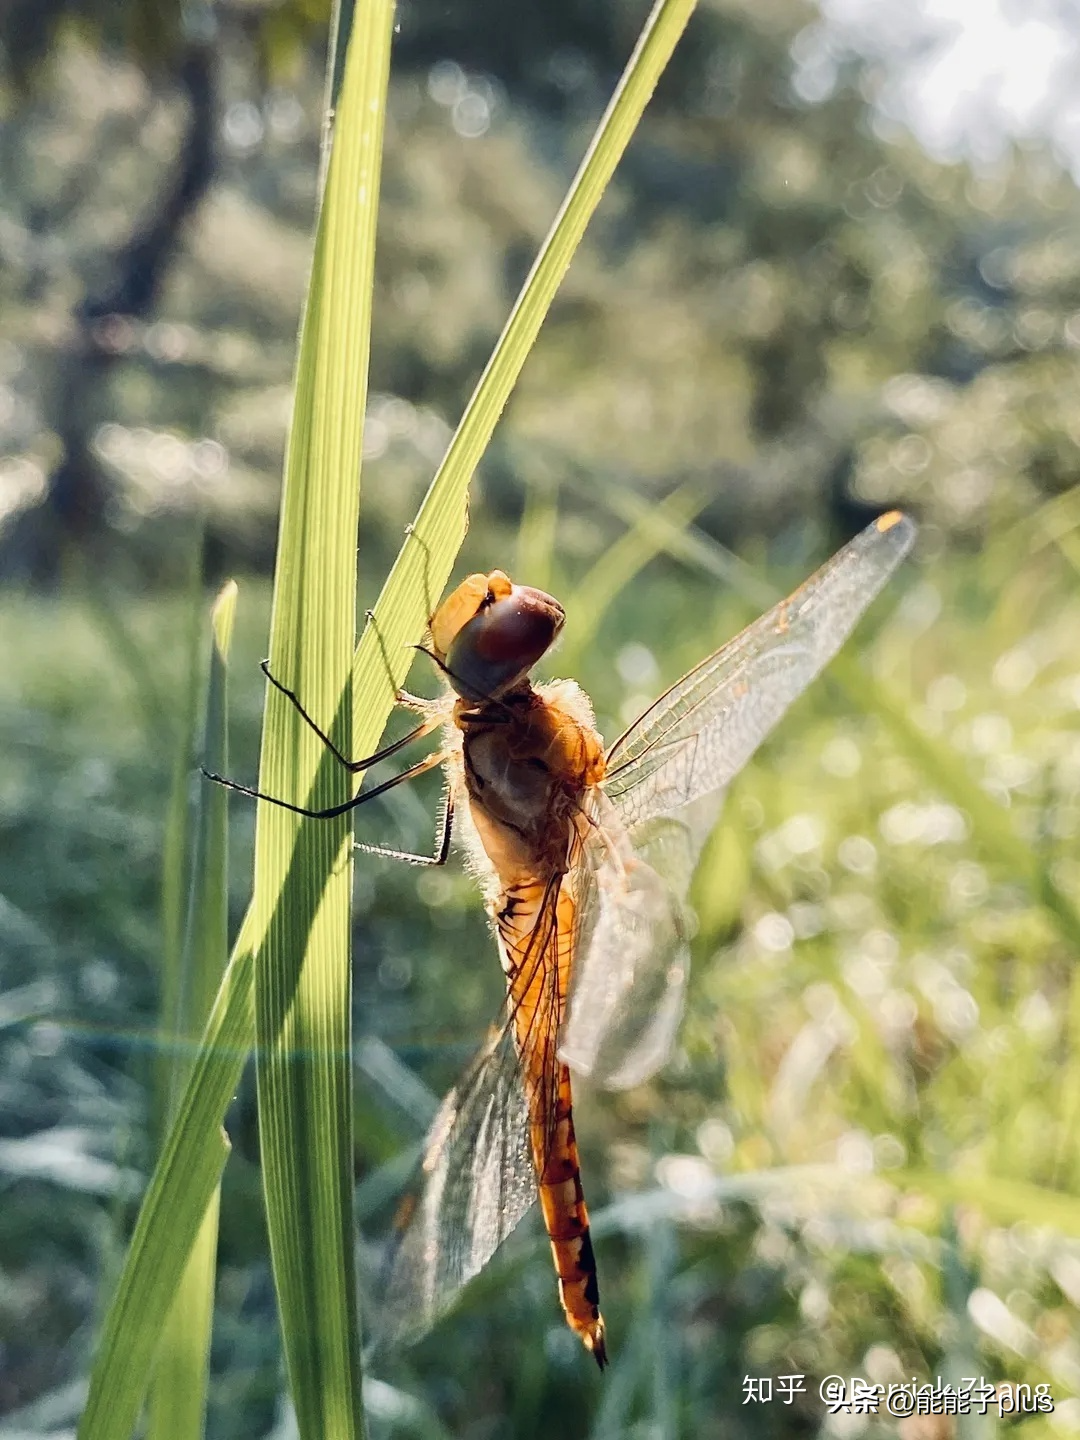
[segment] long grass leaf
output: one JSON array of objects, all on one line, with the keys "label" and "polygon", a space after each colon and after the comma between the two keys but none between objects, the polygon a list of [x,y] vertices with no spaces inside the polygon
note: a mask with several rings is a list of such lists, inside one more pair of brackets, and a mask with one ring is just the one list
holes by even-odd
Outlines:
[{"label": "long grass leaf", "polygon": [[251,925],[244,924],[193,1064],[190,1078],[141,1207],[117,1289],[108,1310],[78,1433],[81,1440],[127,1440],[135,1426],[145,1394],[162,1326],[220,1178],[230,1148],[220,1122],[238,1081],[253,1033]]},{"label": "long grass leaf", "polygon": [[[228,796],[224,789],[203,787],[199,790],[187,925],[174,1014],[166,1017],[167,1056],[172,1074],[164,1106],[170,1120],[190,1069],[189,1056],[203,1031],[227,960],[228,900]],[[203,1432],[216,1269],[219,1197],[216,1190],[207,1209],[172,1303],[157,1355],[147,1431],[150,1440],[198,1440]],[[236,585],[230,581],[219,594],[212,617],[212,642],[206,690],[203,750],[209,764],[220,773],[228,770],[227,717],[227,663],[237,599]]]},{"label": "long grass leaf", "polygon": [[[203,533],[200,525],[191,544],[186,590],[188,594],[184,701],[174,747],[162,853],[161,910],[162,948],[159,994],[163,1030],[179,1012],[185,924],[188,904],[188,852],[190,841],[190,771],[197,727],[204,623],[203,588]],[[155,1136],[164,1138],[167,1122],[168,1098],[173,1085],[172,1057],[164,1047],[158,1056],[155,1080]]]},{"label": "long grass leaf", "polygon": [[[280,807],[260,806],[257,826],[253,913],[258,939],[255,968],[258,1100],[263,1177],[272,1260],[291,1395],[301,1437],[363,1435],[359,1322],[353,1273],[352,1097],[350,928],[352,851],[348,816],[302,822]],[[351,721],[349,675],[355,637],[356,532],[374,278],[375,237],[393,13],[391,0],[369,0],[356,10],[348,47],[298,357],[294,417],[288,445],[270,640],[272,670],[348,747]],[[264,731],[260,787],[293,803],[327,807],[348,798],[347,779],[283,695],[270,690]]]}]

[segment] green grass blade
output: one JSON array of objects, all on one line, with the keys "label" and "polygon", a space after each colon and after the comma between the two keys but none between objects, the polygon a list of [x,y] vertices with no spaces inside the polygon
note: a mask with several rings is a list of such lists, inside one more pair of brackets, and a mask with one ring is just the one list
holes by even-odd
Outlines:
[{"label": "green grass blade", "polygon": [[[79,1430],[80,1437],[128,1437],[135,1427],[167,1315],[180,1286],[202,1271],[201,1292],[209,1292],[213,1280],[206,1263],[214,1248],[217,1186],[229,1149],[220,1121],[236,1087],[250,1043],[252,1025],[250,932],[245,923],[223,981],[214,996],[225,946],[224,791],[220,798],[203,795],[200,825],[207,867],[215,870],[202,894],[208,905],[193,897],[191,916],[198,919],[198,930],[188,927],[192,958],[199,956],[200,979],[190,987],[191,1033],[197,1033],[210,999],[214,1001],[202,1043],[192,1063],[184,1095],[141,1208],[117,1289],[108,1311]],[[207,713],[207,732],[224,737],[224,653],[227,649],[234,598],[226,595],[215,611],[215,654]],[[189,1263],[189,1255],[198,1244],[202,1258]]]},{"label": "green grass blade", "polygon": [[1029,1183],[981,1173],[964,1174],[911,1170],[891,1171],[886,1178],[899,1188],[922,1192],[948,1205],[970,1205],[1001,1225],[1019,1224],[1051,1227],[1066,1235],[1080,1238],[1080,1199],[1070,1194]]},{"label": "green grass blade", "polygon": [[694,9],[695,0],[657,0],[625,70],[432,483],[406,543],[395,562],[357,652],[354,674],[358,706],[355,718],[354,754],[373,751],[392,705],[394,688],[403,683],[412,657],[408,648],[419,640],[428,616],[443,590],[467,527],[467,488],[581,238],[671,54]]},{"label": "green grass blade", "polygon": [[[227,792],[217,787],[203,787],[199,790],[191,886],[181,976],[173,1014],[165,1016],[166,1052],[171,1072],[165,1108],[170,1120],[191,1067],[188,1056],[204,1030],[227,958],[228,882]],[[216,1268],[219,1196],[216,1190],[207,1208],[170,1309],[157,1354],[147,1433],[151,1440],[197,1440],[203,1432]],[[203,749],[207,764],[220,774],[228,771],[227,720],[227,663],[238,591],[231,581],[221,591],[213,610],[213,637],[206,694]]]},{"label": "green grass blade", "polygon": [[162,1327],[230,1151],[220,1121],[239,1080],[253,1032],[251,925],[244,923],[193,1067],[192,1074],[145,1196],[115,1294],[107,1312],[99,1350],[90,1378],[89,1397],[78,1428],[79,1440],[127,1440],[134,1429],[145,1394]]},{"label": "green grass blade", "polygon": [[[354,1279],[350,920],[352,881],[350,817],[304,822],[277,807],[261,806],[257,823],[254,891],[257,1069],[261,1153],[269,1235],[287,1370],[301,1437],[362,1435],[360,1338]],[[288,447],[270,641],[271,670],[349,747],[351,689],[348,682],[355,638],[356,533],[374,274],[375,235],[393,10],[390,0],[372,0],[357,9],[349,41],[300,345],[294,416]],[[325,807],[348,798],[348,780],[284,696],[269,691],[259,788],[295,803]]]},{"label": "green grass blade", "polygon": [[157,1350],[148,1404],[147,1440],[199,1440],[204,1431],[210,1348],[215,1290],[220,1198],[220,1188],[215,1186],[174,1294]]},{"label": "green grass blade", "polygon": [[[193,860],[193,888],[185,946],[190,987],[181,1015],[182,1035],[196,1040],[202,1033],[219,989],[228,951],[228,792],[218,786],[200,786],[199,811]],[[212,643],[207,691],[204,750],[208,767],[229,770],[227,734],[227,667],[238,594],[234,581],[223,586],[212,611]]]},{"label": "green grass blade", "polygon": [[601,485],[599,492],[604,504],[627,525],[647,524],[655,529],[657,553],[664,551],[674,559],[698,568],[729,588],[749,605],[763,611],[782,598],[781,592],[763,578],[754,567],[692,524],[678,525],[648,501],[630,490],[609,481]]}]

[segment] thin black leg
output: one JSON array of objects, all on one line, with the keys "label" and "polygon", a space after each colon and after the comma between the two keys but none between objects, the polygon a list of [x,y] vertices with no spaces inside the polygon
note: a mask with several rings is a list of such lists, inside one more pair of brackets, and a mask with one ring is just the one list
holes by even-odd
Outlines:
[{"label": "thin black leg", "polygon": [[307,712],[296,693],[287,687],[271,673],[268,660],[262,660],[260,667],[270,683],[289,700],[305,722],[320,739],[345,769],[354,774],[367,769],[401,750],[414,741],[431,732],[440,722],[439,718],[428,717],[406,735],[370,756],[360,760],[349,760]]},{"label": "thin black leg", "polygon": [[[454,683],[456,679],[454,673],[434,652],[423,645],[416,645],[411,648],[425,655],[448,680],[457,692],[461,694]],[[508,708],[501,698],[493,696],[482,695],[479,704],[486,706],[498,706],[509,714]]]},{"label": "thin black leg", "polygon": [[395,696],[400,693],[397,687],[385,640],[373,609],[368,609],[365,613],[369,625],[375,635],[386,675],[391,689],[395,691]]},{"label": "thin black leg", "polygon": [[328,819],[347,813],[400,784],[413,779],[442,763],[446,756],[445,751],[435,751],[388,780],[337,805],[319,809],[299,806],[215,774],[200,766],[202,773],[206,778],[228,789],[271,804],[307,818]]}]

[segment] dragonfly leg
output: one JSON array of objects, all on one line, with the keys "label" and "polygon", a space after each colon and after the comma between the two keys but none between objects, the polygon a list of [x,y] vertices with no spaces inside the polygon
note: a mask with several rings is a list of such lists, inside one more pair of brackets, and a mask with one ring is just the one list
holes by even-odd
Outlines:
[{"label": "dragonfly leg", "polygon": [[445,865],[449,855],[453,816],[453,800],[448,790],[441,803],[433,855],[425,855],[357,841],[354,848],[363,852],[420,866],[436,867]]},{"label": "dragonfly leg", "polygon": [[432,594],[431,573],[431,556],[429,547],[423,537],[411,522],[404,527],[406,542],[412,541],[420,547],[423,553],[423,578],[426,612],[429,622],[434,613],[436,602]]},{"label": "dragonfly leg", "polygon": [[[499,697],[486,695],[481,698],[477,711],[469,710],[463,718],[474,718],[483,710],[485,723],[509,723],[510,713],[506,703]],[[415,645],[414,649],[428,658],[453,686],[456,677],[452,670],[434,652],[423,645]],[[491,706],[499,706],[504,713],[497,715],[491,713]]]},{"label": "dragonfly leg", "polygon": [[[262,660],[260,667],[269,682],[286,697],[309,727],[319,738],[346,770],[354,774],[367,769],[435,729],[439,721],[429,716],[405,736],[365,758],[358,760],[348,759],[321,727],[315,721],[306,710],[296,693],[276,678],[271,671],[267,660]],[[400,702],[416,709],[416,699],[410,696]]]},{"label": "dragonfly leg", "polygon": [[329,819],[345,814],[398,785],[413,779],[442,763],[446,757],[446,751],[435,751],[397,775],[367,791],[362,792],[339,804],[319,809],[297,805],[253,788],[245,786],[200,767],[205,778],[226,788],[255,799],[264,801],[306,818]]},{"label": "dragonfly leg", "polygon": [[417,696],[403,689],[398,689],[395,695],[395,703],[402,708],[426,715],[430,712],[433,702],[423,697]]}]

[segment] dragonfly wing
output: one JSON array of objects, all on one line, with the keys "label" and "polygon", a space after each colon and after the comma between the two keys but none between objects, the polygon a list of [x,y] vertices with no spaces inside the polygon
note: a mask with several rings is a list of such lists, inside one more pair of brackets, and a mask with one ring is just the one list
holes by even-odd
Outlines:
[{"label": "dragonfly wing", "polygon": [[893,512],[871,525],[795,592],[688,674],[646,711],[609,751],[606,778],[595,798],[584,862],[574,874],[580,925],[569,1011],[561,1039],[560,1056],[576,1070],[616,1089],[643,1082],[664,1065],[673,1045],[684,1003],[691,921],[684,902],[700,850],[720,812],[724,789],[795,699],[831,659],[911,545],[916,529],[910,520]]},{"label": "dragonfly wing", "polygon": [[694,799],[723,789],[738,772],[788,708],[838,651],[858,620],[910,548],[915,535],[914,522],[894,511],[866,528],[787,599],[777,605],[690,672],[650,707],[610,749],[603,787],[633,835],[638,826],[661,817],[679,815]]},{"label": "dragonfly wing", "polygon": [[520,933],[499,934],[511,978],[505,1022],[495,1029],[460,1081],[444,1099],[425,1140],[417,1186],[405,1203],[405,1216],[385,1279],[383,1315],[379,1328],[385,1339],[418,1339],[451,1304],[459,1289],[480,1271],[538,1197],[537,1170],[544,1168],[555,1132],[559,1086],[556,1038],[559,1013],[559,886],[557,877],[543,888],[532,924]]},{"label": "dragonfly wing", "polygon": [[516,1045],[508,1027],[493,1033],[457,1086],[443,1100],[425,1142],[417,1192],[407,1205],[407,1217],[386,1273],[379,1330],[386,1340],[418,1339],[449,1306],[460,1288],[482,1268],[537,1198],[526,1103]]},{"label": "dragonfly wing", "polygon": [[560,1043],[560,1058],[577,1072],[616,1090],[643,1083],[661,1068],[671,1052],[683,1010],[689,967],[690,916],[684,902],[703,836],[717,818],[721,796],[712,796],[692,807],[693,813],[676,818],[658,817],[639,825],[631,837],[602,790],[593,795],[592,825],[585,841],[583,861],[573,875],[580,923],[569,1008]]}]

